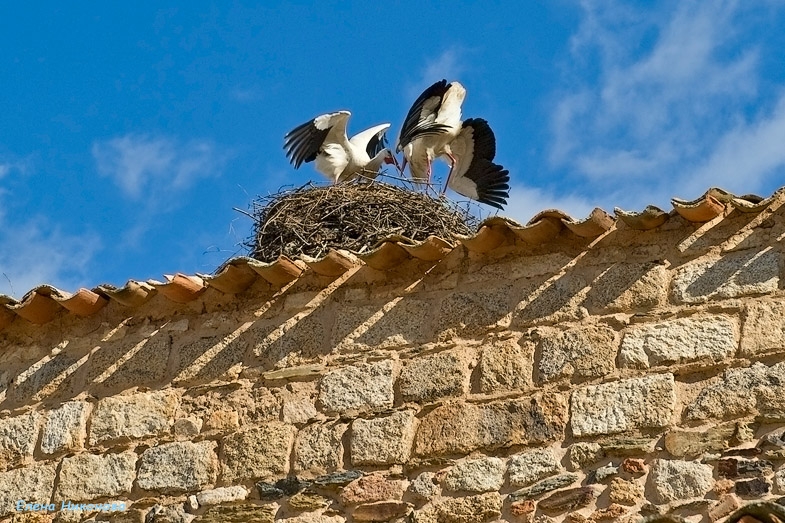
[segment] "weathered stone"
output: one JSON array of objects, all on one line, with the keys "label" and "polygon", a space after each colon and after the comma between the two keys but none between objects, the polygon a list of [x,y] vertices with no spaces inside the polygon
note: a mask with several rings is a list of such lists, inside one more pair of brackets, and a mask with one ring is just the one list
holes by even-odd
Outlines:
[{"label": "weathered stone", "polygon": [[477,458],[460,462],[450,469],[445,478],[444,483],[445,487],[453,491],[462,491],[479,492],[498,491],[504,484],[505,463],[503,459],[492,457]]},{"label": "weathered stone", "polygon": [[24,500],[30,502],[48,503],[52,496],[56,473],[56,464],[40,464],[0,473],[0,518],[14,512],[16,500]]},{"label": "weathered stone", "polygon": [[533,500],[525,500],[521,501],[514,502],[510,504],[510,511],[512,515],[518,517],[525,516],[534,512],[536,507]]},{"label": "weathered stone", "polygon": [[367,420],[358,417],[352,424],[352,430],[350,444],[351,461],[355,465],[387,465],[397,463],[404,463],[409,459],[417,421],[412,411],[398,411],[386,417]]},{"label": "weathered stone", "polygon": [[621,467],[624,472],[631,474],[640,475],[646,472],[647,468],[643,459],[627,458],[622,463]]},{"label": "weathered stone", "polygon": [[605,376],[615,370],[615,361],[618,344],[618,340],[615,332],[607,327],[590,326],[561,331],[551,328],[542,327],[537,330],[540,340],[538,344],[540,357],[538,364],[539,381],[545,383],[566,377],[579,381]]},{"label": "weathered stone", "polygon": [[588,310],[593,313],[626,312],[651,309],[665,302],[669,285],[668,272],[665,266],[659,263],[645,262],[647,263],[615,263],[602,272],[593,282],[583,303]]},{"label": "weathered stone", "polygon": [[[114,514],[109,519],[110,523],[150,523],[145,521],[145,517],[148,511],[147,509],[132,507]],[[60,523],[56,519],[54,523]],[[66,523],[64,520],[62,523]]]},{"label": "weathered stone", "polygon": [[595,470],[592,474],[596,482],[601,482],[610,477],[618,474],[619,468],[618,466],[613,466],[612,463],[605,466],[599,468]]},{"label": "weathered stone", "polygon": [[577,474],[567,473],[550,478],[541,481],[528,488],[521,489],[508,495],[512,502],[516,501],[535,498],[547,492],[568,486],[578,480]]},{"label": "weathered stone", "polygon": [[743,497],[759,498],[768,493],[771,489],[771,483],[765,478],[760,477],[752,479],[737,481],[735,487],[736,494]]},{"label": "weathered stone", "polygon": [[160,505],[156,505],[152,507],[145,517],[145,523],[190,523],[195,519],[194,515],[186,513],[182,504],[164,506]]},{"label": "weathered stone", "polygon": [[370,503],[378,501],[393,500],[400,500],[404,492],[404,487],[402,482],[398,480],[391,480],[380,474],[371,474],[360,478],[347,485],[340,493],[341,502],[345,505],[356,505],[364,503]]},{"label": "weathered stone", "polygon": [[325,375],[320,382],[320,393],[319,398],[326,412],[335,412],[375,410],[392,407],[394,398],[393,389],[393,361],[385,360],[375,363],[344,367],[333,371]]},{"label": "weathered stone", "polygon": [[142,453],[137,480],[138,487],[144,490],[155,490],[163,492],[181,492],[199,490],[210,484],[214,483],[217,477],[218,463],[215,453],[216,443],[212,441],[202,441],[197,443],[185,442],[177,442],[164,444],[147,449]]},{"label": "weathered stone", "polygon": [[431,456],[450,454],[467,454],[478,448],[492,449],[514,445],[541,443],[554,440],[563,434],[566,418],[566,403],[560,395],[550,394],[538,394],[530,398],[511,400],[481,405],[462,403],[449,403],[438,407],[422,418],[415,440],[415,453],[420,456]]},{"label": "weathered stone", "polygon": [[621,366],[639,368],[648,368],[652,366],[703,360],[718,362],[732,356],[735,352],[738,343],[737,328],[735,323],[725,316],[713,316],[711,317],[678,319],[655,324],[631,327],[625,331],[619,353],[619,362]]},{"label": "weathered stone", "polygon": [[785,421],[785,363],[779,363],[769,367],[761,363],[755,363],[748,368],[730,369],[724,373],[720,381],[704,388],[693,402],[687,406],[685,416],[689,420],[719,419],[736,418],[754,414],[767,421]]},{"label": "weathered stone", "polygon": [[617,503],[625,505],[635,505],[644,497],[644,487],[634,481],[628,481],[621,478],[614,478],[611,482],[609,488],[609,500],[613,503]]},{"label": "weathered stone", "polygon": [[26,414],[0,420],[0,472],[23,464],[31,460],[38,436],[39,430],[40,417],[35,411]]},{"label": "weathered stone", "polygon": [[574,510],[586,506],[592,502],[596,496],[594,489],[589,486],[587,487],[578,487],[557,492],[542,500],[537,504],[542,510],[555,511]]},{"label": "weathered stone", "polygon": [[245,487],[241,485],[224,487],[201,491],[196,496],[199,505],[213,505],[241,500],[245,500],[248,496],[249,492]]},{"label": "weathered stone", "polygon": [[344,523],[347,521],[344,517],[337,515],[329,515],[317,513],[306,513],[298,516],[276,520],[276,523]]},{"label": "weathered stone", "polygon": [[550,450],[546,449],[536,449],[511,456],[508,467],[510,485],[514,487],[521,487],[529,485],[557,471],[559,467],[556,458]]},{"label": "weathered stone", "polygon": [[779,253],[770,247],[761,251],[755,250],[740,251],[727,253],[720,259],[712,259],[702,258],[679,267],[675,272],[672,285],[671,296],[676,303],[700,303],[712,299],[722,299],[777,292],[779,280]]},{"label": "weathered stone", "polygon": [[123,438],[139,438],[158,435],[169,430],[173,422],[174,415],[179,403],[179,395],[170,391],[158,391],[121,396],[111,396],[99,400],[92,414],[90,424],[89,441],[91,445]]},{"label": "weathered stone", "polygon": [[225,439],[222,446],[223,480],[232,483],[242,480],[253,480],[288,474],[289,458],[293,444],[295,429],[291,426],[276,422],[272,422],[232,434]]},{"label": "weathered stone", "polygon": [[785,493],[785,467],[776,472],[773,478],[775,492],[780,493],[780,494]]},{"label": "weathered stone", "polygon": [[339,306],[337,312],[334,345],[340,352],[354,352],[407,346],[426,341],[425,335],[428,324],[421,319],[427,316],[432,307],[430,303],[407,296],[395,298],[381,307],[371,307]]},{"label": "weathered stone", "polygon": [[283,401],[281,416],[282,421],[289,424],[295,424],[300,425],[305,424],[313,419],[317,418],[319,414],[314,404],[313,399],[306,397],[288,398]]},{"label": "weathered stone", "polygon": [[327,498],[314,492],[304,491],[296,494],[289,498],[288,503],[289,507],[297,511],[314,511],[327,506],[331,501]]},{"label": "weathered stone", "polygon": [[532,378],[534,346],[530,343],[520,344],[512,338],[493,341],[484,347],[479,362],[479,385],[481,393],[489,393],[504,390],[526,389],[532,386]]},{"label": "weathered stone", "polygon": [[509,325],[509,313],[512,309],[511,294],[512,286],[504,286],[496,289],[471,292],[455,292],[442,300],[436,322],[436,330],[445,337],[449,334],[479,334],[498,327],[505,327]]},{"label": "weathered stone", "polygon": [[203,425],[203,420],[200,418],[181,418],[174,421],[173,428],[174,434],[179,438],[193,438],[199,434]]},{"label": "weathered stone", "polygon": [[749,357],[776,351],[781,351],[785,349],[785,302],[779,301],[771,301],[755,300],[745,304],[746,308],[746,313],[742,330],[740,349],[740,354],[745,357]]},{"label": "weathered stone", "polygon": [[629,512],[625,508],[618,504],[613,503],[605,508],[599,509],[592,513],[589,519],[592,522],[608,520],[619,521],[621,517],[625,516]]},{"label": "weathered stone", "polygon": [[722,477],[733,478],[740,477],[761,476],[770,474],[773,470],[773,465],[770,461],[755,459],[723,458],[717,464],[717,473]]},{"label": "weathered stone", "polygon": [[445,352],[411,360],[403,369],[399,381],[399,386],[402,397],[405,402],[428,403],[440,398],[459,395],[463,394],[466,390],[468,369],[467,363],[452,352]]},{"label": "weathered stone", "polygon": [[734,435],[736,431],[735,424],[723,424],[700,431],[688,431],[676,429],[670,430],[666,435],[664,441],[666,450],[676,457],[682,457],[695,458],[707,452],[715,452],[724,450],[729,448],[731,439]]},{"label": "weathered stone", "polygon": [[102,497],[111,497],[130,493],[136,476],[136,469],[137,455],[132,450],[117,454],[96,455],[85,453],[63,459],[58,477],[59,481],[54,498],[63,500],[86,501]]},{"label": "weathered stone", "polygon": [[291,496],[311,486],[311,482],[301,480],[296,477],[287,477],[272,483],[262,481],[255,483],[261,500],[271,501],[276,500],[286,496]]},{"label": "weathered stone", "polygon": [[533,281],[522,284],[516,291],[521,296],[526,297],[515,307],[511,324],[513,328],[526,328],[534,324],[545,321],[549,322],[578,320],[586,315],[586,309],[579,306],[578,300],[585,294],[590,283],[575,271],[568,271],[565,275],[547,282]]},{"label": "weathered stone", "polygon": [[354,521],[367,521],[382,522],[405,516],[409,513],[410,507],[407,503],[400,501],[381,501],[377,502],[364,504],[357,507],[352,514]]},{"label": "weathered stone", "polygon": [[612,456],[634,456],[647,453],[651,451],[655,440],[647,437],[638,437],[617,436],[605,438],[599,442],[603,455]]},{"label": "weathered stone", "polygon": [[733,494],[724,494],[719,500],[709,511],[708,514],[710,521],[714,522],[726,517],[739,508],[741,504],[739,498]]},{"label": "weathered stone", "polygon": [[[423,500],[429,500],[434,497],[440,490],[438,483],[436,473],[426,471],[421,473],[410,483],[409,490],[416,496]],[[785,483],[785,476],[783,480]]]},{"label": "weathered stone", "polygon": [[668,373],[586,387],[573,392],[571,399],[571,407],[572,417],[570,421],[573,434],[577,437],[624,432],[631,429],[661,427],[669,424],[674,412],[676,399],[674,377]]},{"label": "weathered stone", "polygon": [[211,506],[206,509],[204,513],[197,517],[194,523],[274,523],[275,517],[276,507],[268,505],[257,505],[250,503],[236,504]]},{"label": "weathered stone", "polygon": [[318,308],[296,314],[282,324],[261,324],[252,331],[254,351],[256,356],[273,364],[275,368],[292,367],[313,363],[313,360],[329,351],[326,347],[329,346],[330,338],[324,334],[330,331],[329,325],[332,321],[332,315],[327,315],[325,308]]},{"label": "weathered stone", "polygon": [[86,437],[87,420],[90,407],[88,403],[81,401],[71,401],[63,404],[59,407],[47,413],[47,417],[43,429],[41,441],[41,451],[48,455],[60,452],[78,450],[83,448]]},{"label": "weathered stone", "polygon": [[695,462],[658,459],[654,464],[649,475],[649,482],[653,490],[655,502],[663,503],[702,496],[710,490],[714,483],[712,475],[712,467]]},{"label": "weathered stone", "polygon": [[438,523],[482,523],[501,516],[502,501],[498,493],[485,493],[461,498],[448,498],[443,500],[436,504],[436,510],[438,514]]},{"label": "weathered stone", "polygon": [[233,409],[217,409],[209,413],[204,420],[204,431],[234,432],[239,426],[239,414]]},{"label": "weathered stone", "polygon": [[605,456],[599,443],[591,442],[579,442],[571,445],[568,450],[567,457],[568,462],[567,466],[569,470],[574,471],[578,470],[601,459]]},{"label": "weathered stone", "polygon": [[337,472],[317,477],[313,480],[313,484],[325,488],[337,488],[342,487],[363,476],[362,471],[352,470]]},{"label": "weathered stone", "polygon": [[322,474],[340,468],[344,450],[342,440],[344,434],[348,427],[347,423],[316,423],[305,427],[298,432],[294,446],[295,455],[293,463],[296,473],[305,473],[315,475]]}]

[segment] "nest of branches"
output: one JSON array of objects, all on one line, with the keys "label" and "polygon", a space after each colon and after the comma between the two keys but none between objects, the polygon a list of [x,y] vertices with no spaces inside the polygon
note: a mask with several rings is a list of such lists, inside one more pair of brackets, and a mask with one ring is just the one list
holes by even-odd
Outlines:
[{"label": "nest of branches", "polygon": [[389,237],[399,237],[419,241],[433,235],[449,238],[454,234],[471,234],[478,222],[468,211],[459,208],[444,199],[436,199],[420,192],[416,192],[374,180],[370,183],[346,183],[321,187],[310,183],[296,189],[284,190],[272,195],[258,198],[251,204],[254,223],[254,238],[246,243],[252,257],[265,262],[275,261],[280,254],[292,257],[302,254],[317,258],[326,255],[330,249],[344,249],[359,253],[369,252]]}]

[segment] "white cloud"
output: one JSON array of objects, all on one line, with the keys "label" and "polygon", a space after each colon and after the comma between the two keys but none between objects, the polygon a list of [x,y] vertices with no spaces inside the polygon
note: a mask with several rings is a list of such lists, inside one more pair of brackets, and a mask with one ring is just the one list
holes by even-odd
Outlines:
[{"label": "white cloud", "polygon": [[[565,78],[566,89],[560,93],[551,118],[552,140],[549,155],[553,167],[565,169],[585,181],[587,191],[622,193],[624,185],[641,187],[635,204],[649,203],[652,194],[674,193],[673,183],[678,182],[678,192],[697,197],[711,185],[726,185],[729,190],[752,193],[769,176],[785,165],[785,156],[777,146],[785,137],[785,98],[762,78],[762,56],[780,51],[766,48],[751,20],[761,23],[762,17],[746,16],[756,5],[733,1],[664,3],[655,8],[632,7],[618,1],[585,1],[581,3],[585,17],[571,43],[573,60]],[[767,108],[750,115],[750,108],[756,106]],[[635,198],[628,194],[625,199],[628,205]]]},{"label": "white cloud", "polygon": [[130,134],[120,137],[93,143],[92,151],[99,174],[112,177],[125,193],[132,198],[138,198],[153,185],[174,189],[181,189],[191,185],[196,179],[219,175],[226,156],[219,152],[213,142],[194,140],[182,143],[172,138]]},{"label": "white cloud", "polygon": [[466,71],[466,61],[465,52],[460,48],[452,46],[446,49],[432,59],[428,60],[422,68],[422,72],[417,81],[413,84],[407,85],[406,90],[407,98],[413,102],[422,92],[425,88],[442,79],[446,79],[449,81],[456,80]]}]

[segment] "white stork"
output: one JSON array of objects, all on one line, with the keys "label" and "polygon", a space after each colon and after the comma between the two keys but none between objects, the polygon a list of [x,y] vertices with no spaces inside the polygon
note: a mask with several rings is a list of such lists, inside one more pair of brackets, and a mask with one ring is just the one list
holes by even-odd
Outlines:
[{"label": "white stork", "polygon": [[318,116],[312,120],[298,126],[285,135],[284,146],[287,157],[296,169],[303,164],[316,160],[315,169],[335,183],[351,180],[358,177],[375,178],[380,170],[382,163],[392,164],[400,171],[397,160],[390,150],[386,148],[387,143],[385,135],[390,123],[381,124],[361,132],[349,139],[346,132],[347,122],[351,113],[347,111],[339,111]]},{"label": "white stork", "polygon": [[440,157],[449,158],[450,170],[442,192],[449,188],[466,197],[500,209],[506,204],[509,196],[509,172],[499,165],[493,163],[496,147],[494,134],[486,121],[478,118],[461,121],[461,105],[467,91],[459,82],[448,83],[442,79],[426,89],[414,103],[405,120],[398,141],[397,150],[403,150],[404,156],[403,169],[408,162],[412,179],[417,183],[430,182],[433,159]]}]

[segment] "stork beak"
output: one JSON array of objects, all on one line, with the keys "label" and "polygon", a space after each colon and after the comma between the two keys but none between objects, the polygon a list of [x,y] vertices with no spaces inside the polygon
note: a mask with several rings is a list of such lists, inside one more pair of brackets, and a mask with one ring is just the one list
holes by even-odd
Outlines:
[{"label": "stork beak", "polygon": [[401,174],[403,175],[406,167],[408,163],[406,158],[405,155],[401,163],[400,170]]}]

